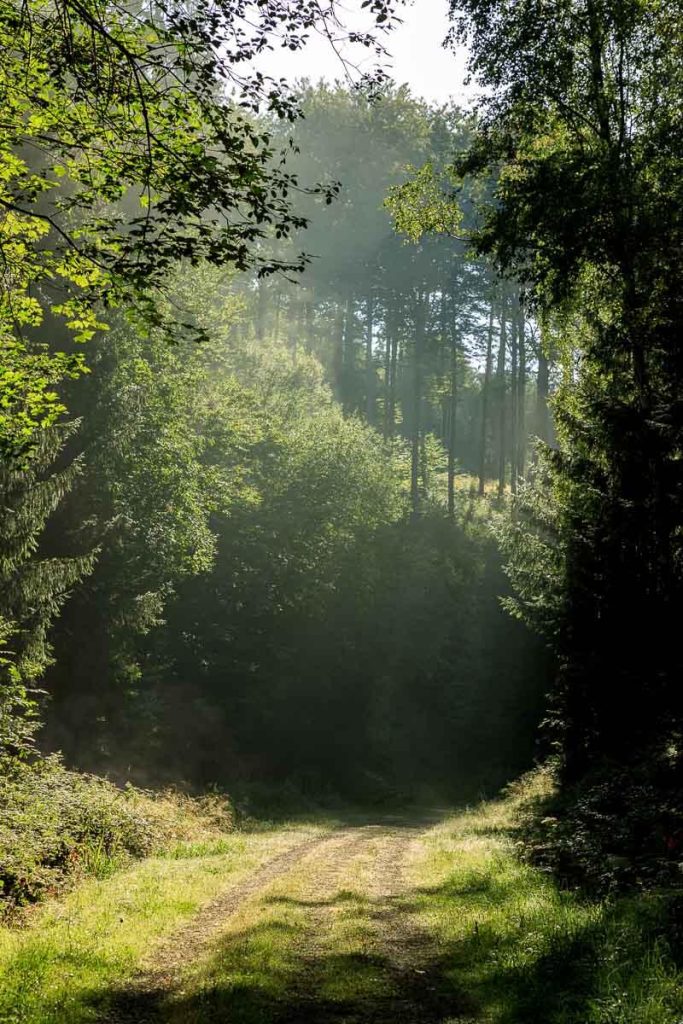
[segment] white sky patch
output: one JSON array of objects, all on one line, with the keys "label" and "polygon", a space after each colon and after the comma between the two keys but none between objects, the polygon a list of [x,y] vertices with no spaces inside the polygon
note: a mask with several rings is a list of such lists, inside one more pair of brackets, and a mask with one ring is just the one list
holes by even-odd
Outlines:
[{"label": "white sky patch", "polygon": [[[398,84],[408,84],[414,95],[438,104],[451,100],[463,106],[469,105],[479,90],[465,84],[467,52],[463,46],[455,52],[443,48],[442,43],[449,29],[447,0],[415,0],[399,12],[404,24],[383,38],[391,56],[386,70]],[[306,78],[316,83],[322,80],[333,82],[344,77],[343,67],[327,40],[313,35],[304,49],[294,52],[277,49],[255,62],[258,69],[275,78],[283,77],[291,82]],[[344,56],[363,70],[369,70],[375,63],[375,55],[361,47],[343,52]],[[348,13],[348,25],[366,27],[368,23],[360,12],[360,0],[352,0],[343,6]]]}]

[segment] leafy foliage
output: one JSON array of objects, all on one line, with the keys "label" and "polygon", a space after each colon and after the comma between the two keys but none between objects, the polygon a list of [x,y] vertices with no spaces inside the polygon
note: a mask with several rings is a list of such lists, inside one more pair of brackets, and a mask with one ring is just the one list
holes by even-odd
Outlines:
[{"label": "leafy foliage", "polygon": [[[144,9],[104,6],[95,0],[28,1],[3,0],[0,10],[0,94],[4,114],[0,131],[0,236],[4,256],[0,292],[0,349],[4,358],[0,440],[5,450],[23,449],[36,426],[53,423],[63,409],[51,386],[63,376],[83,372],[82,358],[24,342],[24,330],[39,327],[49,309],[52,334],[56,317],[76,343],[85,341],[107,326],[100,310],[124,303],[138,324],[159,327],[170,337],[197,326],[165,314],[157,296],[178,259],[243,269],[256,264],[262,272],[302,268],[303,256],[284,261],[264,256],[259,243],[272,234],[281,238],[306,222],[290,205],[289,192],[303,188],[277,157],[269,130],[252,115],[263,106],[275,117],[295,121],[299,109],[284,85],[247,69],[249,60],[276,44],[298,50],[312,31],[349,39],[357,45],[383,50],[370,31],[344,30],[335,4],[265,2],[256,7],[238,0],[186,6],[161,0]],[[371,20],[382,34],[394,24],[387,3],[371,4]],[[333,183],[318,189],[309,187],[331,199],[337,189]]]},{"label": "leafy foliage", "polygon": [[100,778],[67,771],[57,757],[52,756],[32,765],[22,765],[0,779],[0,797],[4,811],[0,827],[0,915],[59,891],[75,876],[87,874],[104,877],[129,858],[140,857],[169,848],[180,839],[213,837],[233,828],[234,815],[228,801],[220,798],[194,799],[169,792],[153,796],[130,786],[123,790]]},{"label": "leafy foliage", "polygon": [[558,789],[535,805],[528,807],[524,817],[524,855],[532,862],[556,874],[564,885],[601,895],[635,889],[675,889],[679,883],[683,862],[682,806],[675,752],[670,751],[668,756],[650,758],[633,767],[626,768],[605,762],[572,789]]}]

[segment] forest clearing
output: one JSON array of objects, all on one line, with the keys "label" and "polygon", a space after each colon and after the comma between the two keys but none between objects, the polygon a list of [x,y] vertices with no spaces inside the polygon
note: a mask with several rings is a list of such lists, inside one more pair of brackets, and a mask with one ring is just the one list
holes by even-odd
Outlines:
[{"label": "forest clearing", "polygon": [[679,0],[0,0],[0,1024],[683,1024],[683,174],[683,6]]},{"label": "forest clearing", "polygon": [[178,843],[163,855],[79,887],[67,897],[32,914],[24,929],[0,932],[3,1020],[71,1024],[101,1020],[102,1024],[215,1024],[226,1021],[263,1022],[466,1022],[561,1021],[571,1024],[605,1024],[619,1020],[662,1021],[681,1011],[681,972],[662,940],[665,905],[653,897],[646,916],[628,899],[585,902],[570,892],[561,892],[547,875],[520,863],[513,844],[519,802],[539,789],[539,780],[529,780],[504,800],[457,813],[437,809],[296,822],[251,828],[207,841]]}]

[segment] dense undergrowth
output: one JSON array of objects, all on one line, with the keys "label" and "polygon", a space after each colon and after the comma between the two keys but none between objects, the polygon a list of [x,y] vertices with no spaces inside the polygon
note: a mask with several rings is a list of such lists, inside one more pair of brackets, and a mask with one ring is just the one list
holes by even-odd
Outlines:
[{"label": "dense undergrowth", "polygon": [[154,793],[129,786],[121,789],[103,778],[67,770],[54,755],[30,764],[16,765],[10,774],[0,777],[0,918],[22,906],[55,895],[74,881],[85,876],[105,877],[131,860],[160,852],[182,841],[213,841],[234,827],[234,811],[227,799],[210,795],[194,798],[172,790]]},{"label": "dense undergrowth", "polygon": [[[580,784],[571,787],[555,785],[553,763],[529,777],[537,780],[531,794],[527,791],[521,821],[521,850],[530,862],[552,873],[563,887],[578,889],[600,896],[659,888],[681,889],[683,882],[683,809],[680,770],[672,759],[652,758],[627,769],[607,763],[599,766]],[[683,925],[683,895],[681,891],[680,906]]]}]

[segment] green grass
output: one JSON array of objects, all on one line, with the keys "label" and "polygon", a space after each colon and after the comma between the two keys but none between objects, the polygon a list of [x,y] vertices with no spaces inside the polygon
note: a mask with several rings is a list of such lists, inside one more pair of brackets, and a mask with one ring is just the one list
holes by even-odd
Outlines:
[{"label": "green grass", "polygon": [[232,1020],[241,1024],[265,1024],[283,1019],[306,1021],[309,1014],[329,1014],[332,1021],[367,1019],[392,1003],[397,995],[394,981],[387,970],[376,915],[378,905],[371,892],[374,857],[379,845],[371,840],[361,851],[354,851],[329,878],[325,871],[326,858],[301,863],[266,889],[258,900],[244,905],[229,923],[213,951],[189,969],[181,989],[161,1004],[160,1019],[171,1024],[216,1024]]},{"label": "green grass", "polygon": [[170,856],[154,857],[132,864],[108,878],[87,880],[61,900],[55,900],[33,910],[24,927],[0,927],[0,1021],[4,1024],[80,1024],[97,1020],[110,992],[121,989],[158,940],[169,934],[230,883],[239,881],[273,857],[321,829],[304,825],[232,834],[214,842],[202,841],[198,855],[197,846],[176,844]]},{"label": "green grass", "polygon": [[670,894],[653,893],[596,902],[583,901],[576,893],[559,891],[551,877],[519,861],[515,851],[514,800],[490,803],[449,820],[431,832],[410,869],[414,888],[410,913],[416,925],[429,931],[440,945],[440,985],[446,990],[466,990],[476,1010],[473,1020],[497,1024],[677,1024],[683,1017],[683,972],[667,937]]},{"label": "green grass", "polygon": [[[159,1000],[133,995],[132,1016],[172,1024],[252,1024],[329,1019],[337,1024],[414,1024],[420,1019],[449,1024],[678,1024],[683,1018],[683,973],[674,945],[676,897],[663,891],[595,902],[559,889],[550,875],[521,862],[517,854],[517,796],[451,816],[413,844],[400,889],[381,886],[392,866],[392,850],[379,830],[356,842],[314,851],[228,917],[207,951],[188,965],[178,987]],[[177,929],[218,893],[301,840],[328,830],[331,823],[270,826],[212,838],[206,833],[173,842],[163,854],[131,865],[108,877],[87,880],[65,898],[34,909],[26,927],[0,929],[0,1021],[4,1024],[83,1024],[96,1021],[112,995],[123,992],[138,966],[154,962],[154,944]]]},{"label": "green grass", "polygon": [[[354,855],[332,881],[322,873],[316,899],[314,870],[303,865],[275,883],[261,899],[243,907],[222,936],[214,952],[189,970],[181,990],[163,1004],[160,1019],[171,1024],[217,1024],[228,1020],[248,1024],[270,1024],[283,1019],[412,1024],[418,1019],[465,1024],[678,1024],[683,1018],[683,971],[676,965],[669,926],[670,893],[643,894],[615,900],[589,901],[572,892],[561,891],[550,876],[520,861],[515,846],[517,801],[509,798],[458,814],[428,832],[413,853],[400,897],[378,897],[372,890],[373,845]],[[396,928],[400,945],[409,947],[408,962],[396,964]]]},{"label": "green grass", "polygon": [[212,843],[234,829],[236,811],[227,797],[215,793],[196,798],[176,791],[146,792],[130,786],[120,788],[103,778],[67,770],[57,755],[14,764],[10,771],[0,773],[0,920],[6,920],[28,905],[53,897],[87,876],[106,878],[131,860],[155,854],[176,846],[180,849],[187,841]]}]

